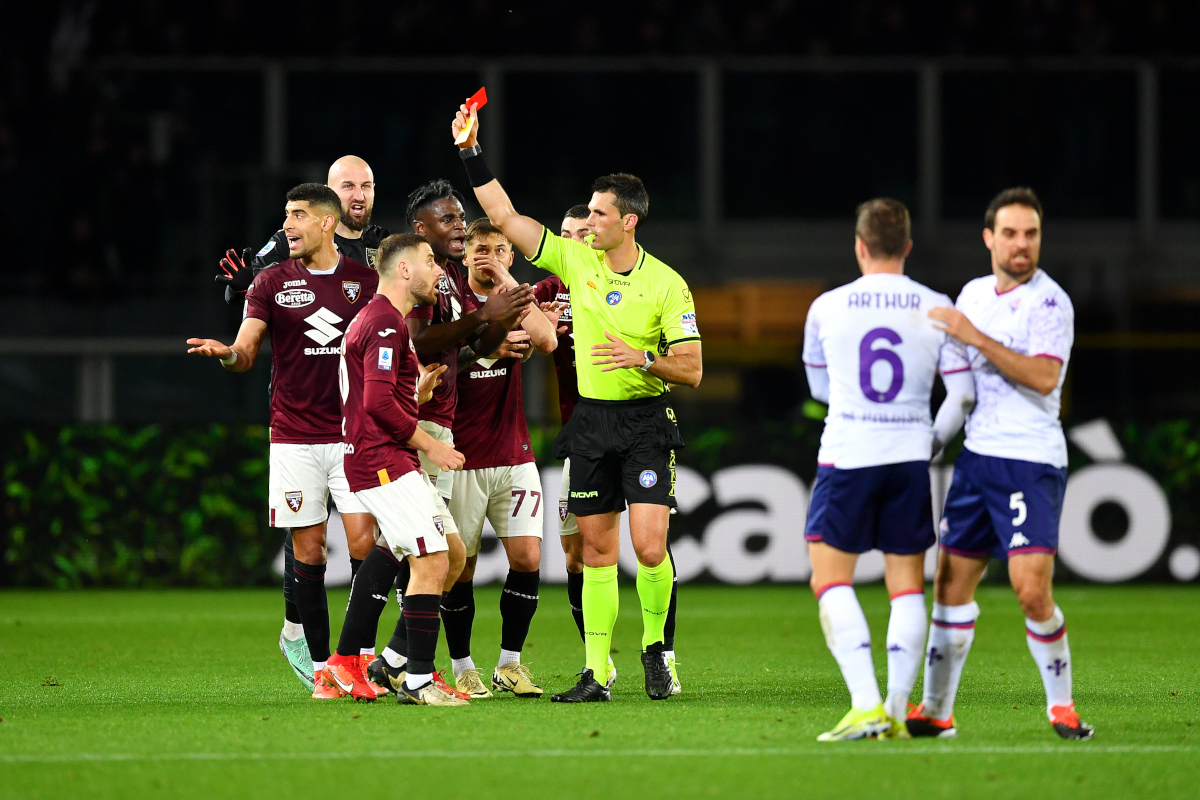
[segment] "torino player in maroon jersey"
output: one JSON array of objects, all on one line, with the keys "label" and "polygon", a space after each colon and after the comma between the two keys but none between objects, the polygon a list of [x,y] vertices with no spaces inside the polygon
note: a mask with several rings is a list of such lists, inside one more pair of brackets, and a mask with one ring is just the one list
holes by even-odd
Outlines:
[{"label": "torino player in maroon jersey", "polygon": [[341,696],[335,687],[316,679],[329,655],[329,617],[324,583],[327,504],[331,493],[344,522],[352,559],[364,559],[374,542],[374,519],[348,489],[341,458],[341,412],[336,383],[340,338],[345,325],[375,293],[378,277],[373,270],[339,254],[333,236],[342,211],[339,196],[325,184],[307,183],[288,191],[284,226],[290,258],[259,273],[248,290],[243,323],[232,347],[207,339],[188,339],[192,353],[218,358],[227,370],[240,373],[251,369],[268,331],[272,342],[271,427],[269,494],[270,526],[291,528],[295,557],[295,598],[302,626],[286,623],[279,644],[296,674],[314,690],[313,698],[322,699]]},{"label": "torino player in maroon jersey", "polygon": [[[579,400],[578,383],[575,365],[574,337],[570,301],[570,291],[557,275],[551,275],[535,285],[535,295],[541,309],[556,327],[558,347],[552,352],[558,386],[561,423],[566,425]],[[575,516],[568,511],[569,477],[570,462],[566,459],[563,467],[558,507],[560,540],[566,557],[568,598],[581,639],[585,639],[582,604],[583,584],[583,543]],[[670,603],[664,629],[664,649],[672,679],[671,695],[681,694],[674,645],[678,581],[677,576],[673,579]],[[560,228],[560,236],[584,243],[591,232],[587,222],[590,212],[586,205],[578,204],[567,210]],[[606,686],[611,689],[618,674],[610,656]],[[674,565],[669,543],[666,550]]]},{"label": "torino player in maroon jersey", "polygon": [[449,568],[448,547],[433,489],[419,465],[417,451],[423,452],[437,467],[448,472],[462,468],[464,458],[454,447],[429,435],[417,425],[418,404],[432,395],[436,380],[446,367],[426,371],[419,363],[404,318],[417,302],[432,302],[440,272],[427,241],[413,233],[387,236],[378,250],[379,292],[347,329],[339,374],[345,436],[345,472],[352,492],[377,518],[382,539],[364,562],[355,581],[337,653],[331,657],[323,672],[343,690],[360,700],[376,699],[358,654],[365,643],[374,641],[379,617],[403,559],[410,566],[403,611],[409,645],[404,679],[397,688],[397,700],[403,704],[453,706],[468,704],[435,677],[433,663],[439,630],[439,604]]},{"label": "torino player in maroon jersey", "polygon": [[[500,655],[490,683],[493,691],[509,691],[521,697],[539,697],[542,692],[519,657],[538,603],[544,499],[524,414],[520,358],[503,358],[498,353],[483,357],[469,351],[459,354],[458,402],[454,423],[455,442],[466,459],[463,471],[456,473],[450,507],[466,547],[467,564],[443,606],[452,608],[455,594],[470,590],[485,518],[490,521],[506,551],[510,567],[501,596],[502,635]],[[470,313],[497,294],[515,289],[518,285],[508,272],[515,254],[508,240],[484,218],[467,227],[468,290],[464,297],[464,312]],[[443,616],[457,688],[474,698],[491,697],[470,655],[471,617],[460,613]],[[557,347],[554,325],[532,304],[519,321],[534,349],[547,354]]]},{"label": "torino player in maroon jersey", "polygon": [[[429,402],[420,406],[419,425],[428,434],[448,444],[454,444],[453,426],[457,401],[456,381],[459,349],[466,343],[469,353],[490,353],[501,347],[504,353],[523,346],[506,342],[506,334],[518,324],[521,314],[533,303],[533,287],[523,286],[490,297],[480,308],[464,312],[466,281],[459,265],[465,253],[466,222],[461,196],[446,179],[430,181],[414,190],[408,197],[407,218],[416,233],[426,238],[441,271],[434,302],[418,305],[407,316],[406,323],[421,363],[439,363],[449,368]],[[369,667],[370,676],[380,685],[395,684],[396,665],[406,657],[406,629],[401,618],[384,652]],[[452,658],[463,645],[450,635],[452,617],[474,618],[474,598],[467,583],[467,594],[455,587],[441,610],[447,622],[447,642]],[[444,473],[422,453],[421,466],[441,496],[438,502],[449,503],[454,485],[450,473]],[[451,571],[456,579],[464,558],[455,521],[448,512],[443,517],[451,549]],[[397,582],[397,601],[402,602],[403,587],[408,579],[403,564]]]}]

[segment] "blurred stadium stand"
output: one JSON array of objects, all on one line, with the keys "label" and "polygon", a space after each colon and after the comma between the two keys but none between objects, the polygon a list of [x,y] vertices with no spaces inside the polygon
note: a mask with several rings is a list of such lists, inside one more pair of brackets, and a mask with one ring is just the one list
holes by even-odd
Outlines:
[{"label": "blurred stadium stand", "polygon": [[[566,207],[586,199],[593,176],[620,169],[641,174],[650,189],[652,216],[639,240],[683,273],[695,289],[708,367],[701,390],[680,391],[679,402],[697,415],[787,418],[807,393],[794,361],[807,305],[819,289],[853,278],[852,213],[856,202],[885,193],[908,202],[916,217],[910,275],[950,294],[989,264],[979,236],[981,209],[999,187],[1026,182],[1039,190],[1048,211],[1043,266],[1072,293],[1077,312],[1078,345],[1067,399],[1069,415],[1161,418],[1200,412],[1200,151],[1198,6],[1182,2],[850,2],[816,10],[798,2],[618,3],[630,35],[614,36],[591,11],[545,13],[534,5],[472,1],[455,14],[436,2],[344,2],[318,6],[224,1],[210,7],[141,2],[69,2],[19,9],[29,23],[0,32],[0,188],[23,253],[0,266],[0,416],[11,421],[265,420],[266,370],[238,378],[182,357],[186,335],[230,336],[239,324],[211,280],[226,247],[258,246],[278,224],[283,190],[300,180],[322,179],[329,160],[351,151],[371,161],[379,184],[375,221],[399,229],[406,192],[427,179],[445,176],[467,188],[446,133],[455,100],[487,85],[484,143],[519,208],[553,225]],[[620,98],[634,111],[608,127],[597,126],[598,112]],[[534,366],[530,397],[553,396],[553,373]],[[555,403],[530,403],[533,421],[554,421]],[[329,42],[319,58],[297,57],[302,42]]]}]

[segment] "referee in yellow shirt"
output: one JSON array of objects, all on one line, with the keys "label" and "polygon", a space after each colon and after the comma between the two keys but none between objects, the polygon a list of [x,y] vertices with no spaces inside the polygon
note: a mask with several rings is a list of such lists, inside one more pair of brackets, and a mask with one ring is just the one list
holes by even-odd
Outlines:
[{"label": "referee in yellow shirt", "polygon": [[557,236],[533,219],[517,214],[505,190],[488,170],[477,141],[479,126],[475,108],[463,105],[451,126],[455,139],[470,120],[470,135],[459,147],[470,182],[487,216],[532,263],[559,276],[571,291],[580,402],[555,444],[554,456],[570,459],[568,510],[576,515],[584,547],[583,603],[586,665],[575,688],[551,698],[558,702],[590,702],[611,700],[607,683],[611,637],[619,606],[617,579],[620,515],[628,503],[632,541],[639,561],[637,585],[644,621],[642,660],[648,697],[658,700],[670,697],[672,680],[663,647],[665,621],[674,574],[666,550],[669,515],[675,505],[675,449],[684,446],[666,396],[669,384],[699,385],[702,374],[701,346],[692,296],[681,276],[635,243],[635,228],[648,217],[648,195],[639,178],[625,174],[603,176],[594,183],[587,226],[595,233],[590,245]]}]

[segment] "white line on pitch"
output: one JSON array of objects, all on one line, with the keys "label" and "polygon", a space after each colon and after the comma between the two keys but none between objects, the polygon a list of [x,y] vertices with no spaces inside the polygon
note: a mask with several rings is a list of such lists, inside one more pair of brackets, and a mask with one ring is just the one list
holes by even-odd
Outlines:
[{"label": "white line on pitch", "polygon": [[[552,749],[502,753],[485,751],[475,753],[472,757],[514,758],[522,756],[532,758],[632,757],[704,757],[886,755],[1020,755],[1198,753],[1200,748],[1181,745],[1091,745],[1085,744],[1050,746],[923,746],[903,745],[893,746],[868,744],[864,746],[840,746],[793,748],[631,749]],[[197,761],[275,761],[308,760],[314,757],[311,752],[243,753],[128,753],[0,754],[0,763],[130,762]],[[421,751],[364,751],[319,753],[321,759],[390,759],[445,758],[445,750]]]}]

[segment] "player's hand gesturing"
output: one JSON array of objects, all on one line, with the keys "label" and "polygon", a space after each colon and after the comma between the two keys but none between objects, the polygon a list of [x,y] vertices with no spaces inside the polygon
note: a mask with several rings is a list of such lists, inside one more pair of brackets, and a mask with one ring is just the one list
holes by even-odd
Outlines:
[{"label": "player's hand gesturing", "polygon": [[506,338],[500,345],[495,355],[496,358],[512,358],[523,359],[530,354],[530,336],[525,330],[513,330],[508,333]]},{"label": "player's hand gesturing", "polygon": [[934,307],[927,312],[928,316],[935,321],[935,327],[948,333],[968,345],[978,346],[981,334],[978,330],[964,314],[956,309],[944,307]]},{"label": "player's hand gesturing", "polygon": [[480,309],[481,320],[486,323],[502,321],[506,324],[511,323],[512,327],[519,323],[521,315],[526,311],[526,307],[533,303],[535,298],[533,288],[527,284],[521,284],[510,290],[503,289],[495,294],[491,294]]},{"label": "player's hand gesturing", "polygon": [[604,334],[608,342],[591,345],[592,365],[607,365],[600,371],[607,372],[622,369],[636,368],[643,367],[646,362],[645,352],[633,348],[622,340],[605,330]]},{"label": "player's hand gesturing", "polygon": [[424,404],[430,400],[434,389],[441,384],[441,375],[447,371],[448,366],[435,362],[428,365],[417,364],[420,375],[417,386],[418,394],[418,404]]},{"label": "player's hand gesturing", "polygon": [[228,285],[234,292],[245,293],[253,281],[254,275],[250,264],[254,251],[250,248],[243,249],[240,254],[231,247],[219,263],[222,274],[216,276],[214,281]]},{"label": "player's hand gesturing", "polygon": [[568,303],[561,301],[553,301],[538,304],[540,309],[552,325],[556,326],[556,333],[560,335],[564,334],[569,330],[566,325],[559,326],[558,323],[561,317],[569,307]]},{"label": "player's hand gesturing", "polygon": [[190,354],[194,354],[226,360],[232,356],[233,352],[231,348],[216,340],[196,338],[189,338],[186,343],[191,346],[187,352]]}]

